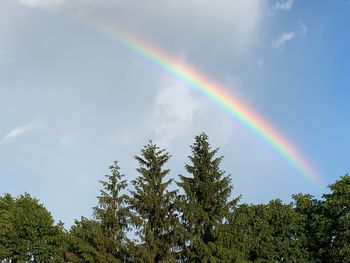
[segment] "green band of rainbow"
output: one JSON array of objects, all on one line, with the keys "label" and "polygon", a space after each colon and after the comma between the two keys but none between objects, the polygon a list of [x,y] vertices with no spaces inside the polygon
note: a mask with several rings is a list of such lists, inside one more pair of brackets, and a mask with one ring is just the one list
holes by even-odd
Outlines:
[{"label": "green band of rainbow", "polygon": [[117,28],[89,20],[87,23],[100,33],[106,35],[121,44],[126,48],[134,53],[159,67],[163,70],[174,76],[184,82],[190,87],[198,91],[213,101],[236,119],[247,127],[274,149],[296,170],[310,180],[317,183],[321,183],[322,179],[318,175],[316,171],[303,155],[296,148],[293,144],[268,122],[242,102],[236,98],[219,84],[205,76],[200,72],[192,67],[182,62],[142,39],[128,33]]}]

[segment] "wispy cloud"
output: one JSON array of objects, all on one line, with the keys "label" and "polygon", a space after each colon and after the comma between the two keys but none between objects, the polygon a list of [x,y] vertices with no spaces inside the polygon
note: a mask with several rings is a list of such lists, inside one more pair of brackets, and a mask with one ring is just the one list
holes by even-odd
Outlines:
[{"label": "wispy cloud", "polygon": [[19,137],[24,135],[30,132],[37,131],[41,130],[45,128],[45,124],[42,120],[38,119],[30,123],[17,127],[13,129],[3,136],[3,138],[1,141],[1,143],[8,143],[14,140]]},{"label": "wispy cloud", "polygon": [[272,46],[273,48],[278,49],[282,48],[286,42],[288,42],[295,38],[296,35],[295,32],[285,32],[278,36],[277,39],[273,42]]},{"label": "wispy cloud", "polygon": [[287,11],[291,10],[295,1],[296,0],[278,0],[275,4],[274,9],[276,10],[280,10]]},{"label": "wispy cloud", "polygon": [[57,6],[62,4],[66,0],[18,0],[19,3],[26,6],[44,8],[48,8]]},{"label": "wispy cloud", "polygon": [[308,31],[308,29],[306,25],[302,22],[301,23],[301,33],[302,35],[306,35]]}]

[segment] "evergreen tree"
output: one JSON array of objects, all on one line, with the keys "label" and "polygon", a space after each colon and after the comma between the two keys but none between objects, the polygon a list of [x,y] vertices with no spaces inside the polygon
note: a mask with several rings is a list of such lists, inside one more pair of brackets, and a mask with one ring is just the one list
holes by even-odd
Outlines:
[{"label": "evergreen tree", "polygon": [[125,176],[120,173],[120,168],[115,160],[114,165],[110,166],[111,174],[105,176],[107,180],[105,181],[101,181],[103,188],[100,192],[100,196],[98,196],[98,206],[94,208],[94,218],[100,223],[103,232],[108,241],[107,244],[106,251],[116,257],[116,258],[126,260],[127,256],[126,251],[126,246],[129,241],[126,236],[126,233],[129,229],[130,212],[127,206],[128,196],[122,192],[127,186],[127,182],[122,178]]},{"label": "evergreen tree", "polygon": [[189,158],[192,164],[186,164],[185,168],[191,177],[180,176],[180,182],[177,183],[182,189],[185,194],[180,197],[179,206],[185,233],[183,239],[181,260],[187,262],[213,262],[223,260],[226,254],[220,240],[222,239],[220,230],[227,222],[230,212],[236,204],[239,198],[230,200],[231,191],[233,187],[230,184],[230,179],[220,168],[220,164],[223,159],[223,156],[217,157],[218,149],[212,150],[209,144],[207,135],[203,133],[195,137],[195,143],[191,146],[192,154]]},{"label": "evergreen tree", "polygon": [[107,249],[110,245],[110,241],[105,235],[101,226],[99,222],[82,217],[81,220],[76,220],[74,225],[71,228],[69,234],[66,235],[65,240],[65,247],[64,256],[65,262],[80,263],[86,263],[84,262],[93,263],[97,262],[100,263],[106,263],[119,262],[114,255],[110,253]]},{"label": "evergreen tree", "polygon": [[176,227],[176,219],[174,201],[176,195],[176,191],[169,191],[168,188],[172,182],[172,178],[164,182],[164,177],[169,174],[169,169],[163,168],[171,156],[164,150],[160,150],[154,143],[150,142],[141,150],[141,155],[134,158],[139,162],[139,167],[137,170],[140,175],[132,182],[134,189],[131,194],[130,204],[135,216],[134,220],[134,224],[141,242],[139,246],[139,252],[135,261],[142,262],[173,262],[175,257],[172,251],[175,243]]},{"label": "evergreen tree", "polygon": [[127,247],[129,241],[126,236],[126,233],[129,229],[130,212],[127,206],[127,202],[128,196],[123,191],[127,186],[127,182],[122,178],[125,176],[120,173],[120,168],[117,161],[110,168],[111,174],[105,176],[107,181],[100,181],[103,187],[98,197],[98,206],[94,207],[94,220],[83,218],[75,223],[70,232],[71,236],[67,250],[66,259],[73,262],[125,262],[128,260]]}]

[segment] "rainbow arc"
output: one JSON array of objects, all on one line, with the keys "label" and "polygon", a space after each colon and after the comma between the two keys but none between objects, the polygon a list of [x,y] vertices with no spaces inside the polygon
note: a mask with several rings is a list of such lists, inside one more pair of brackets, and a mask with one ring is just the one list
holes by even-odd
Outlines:
[{"label": "rainbow arc", "polygon": [[317,172],[302,153],[284,136],[263,117],[237,98],[221,85],[198,70],[183,62],[179,62],[179,60],[148,42],[126,31],[91,20],[86,22],[95,30],[102,34],[107,36],[116,41],[130,51],[184,82],[191,88],[196,90],[208,98],[249,129],[269,145],[286,161],[299,172],[312,181],[320,184],[322,181]]}]

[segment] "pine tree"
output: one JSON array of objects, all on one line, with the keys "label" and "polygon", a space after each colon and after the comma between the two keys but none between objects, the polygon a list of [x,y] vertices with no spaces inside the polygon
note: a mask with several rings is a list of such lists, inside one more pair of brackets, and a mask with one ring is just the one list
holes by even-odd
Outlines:
[{"label": "pine tree", "polygon": [[123,191],[127,186],[127,182],[122,178],[125,176],[120,173],[120,168],[116,160],[110,168],[111,175],[106,175],[106,181],[100,181],[103,187],[100,191],[100,196],[98,196],[98,206],[94,207],[94,217],[100,224],[102,231],[107,239],[106,252],[119,259],[125,260],[127,258],[126,251],[126,246],[129,241],[126,236],[126,233],[129,229],[130,213],[127,204],[128,196]]},{"label": "pine tree", "polygon": [[229,176],[225,176],[225,172],[220,169],[220,164],[223,159],[223,156],[217,157],[218,149],[212,150],[209,144],[207,135],[203,133],[195,137],[195,143],[191,146],[192,154],[189,158],[192,164],[186,164],[185,168],[191,177],[180,176],[180,182],[177,184],[183,189],[184,195],[180,196],[179,206],[185,232],[182,248],[182,261],[189,262],[210,262],[222,260],[227,253],[221,243],[220,231],[226,222],[230,212],[234,207],[239,198],[229,200],[232,190]]},{"label": "pine tree", "polygon": [[144,262],[170,262],[174,261],[174,254],[171,252],[175,242],[176,220],[174,204],[174,200],[176,195],[176,191],[169,191],[168,188],[173,180],[171,179],[164,181],[164,177],[169,174],[170,170],[163,168],[171,156],[164,150],[160,150],[154,143],[150,142],[141,151],[141,156],[134,156],[139,163],[139,167],[137,170],[140,175],[136,179],[132,181],[134,188],[130,201],[135,217],[134,224],[141,242],[139,249],[139,253],[137,261]]}]

